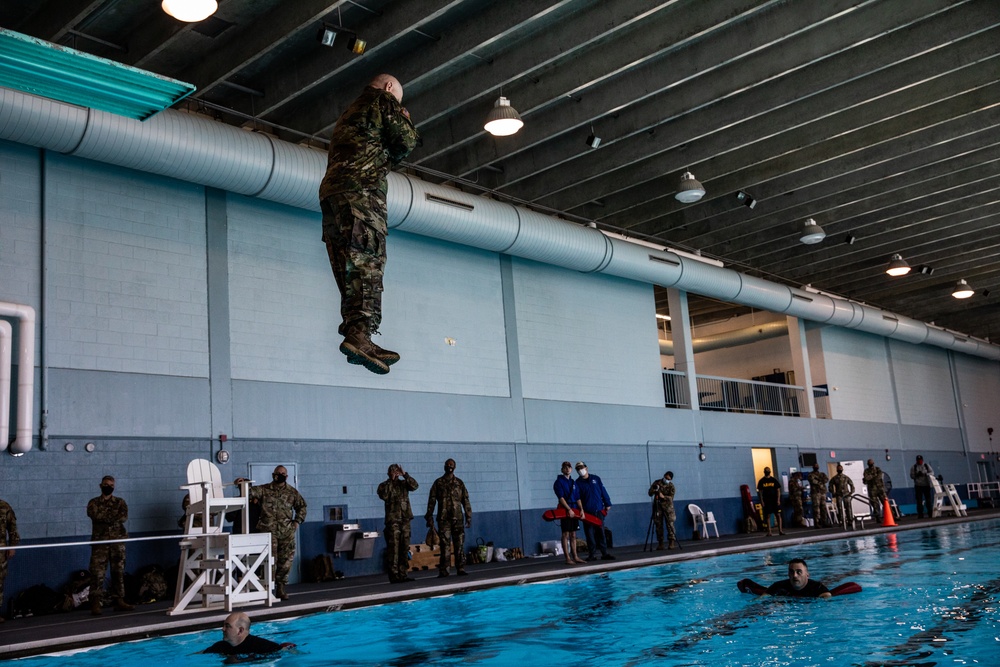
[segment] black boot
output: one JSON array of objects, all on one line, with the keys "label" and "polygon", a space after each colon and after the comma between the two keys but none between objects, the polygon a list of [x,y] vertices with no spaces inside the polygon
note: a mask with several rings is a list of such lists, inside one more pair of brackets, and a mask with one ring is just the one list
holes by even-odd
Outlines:
[{"label": "black boot", "polygon": [[354,323],[346,328],[344,341],[340,344],[340,351],[347,356],[349,363],[362,365],[368,370],[377,374],[387,374],[389,370],[388,364],[380,359],[377,352],[378,348],[370,341],[367,324],[363,323]]},{"label": "black boot", "polygon": [[388,366],[391,366],[400,360],[400,356],[397,352],[385,349],[378,345],[372,341],[371,343],[375,351],[376,357]]}]

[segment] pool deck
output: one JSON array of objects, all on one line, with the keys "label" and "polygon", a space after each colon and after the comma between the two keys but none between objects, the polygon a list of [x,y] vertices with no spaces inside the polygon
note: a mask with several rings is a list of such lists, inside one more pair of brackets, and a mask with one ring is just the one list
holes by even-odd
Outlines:
[{"label": "pool deck", "polygon": [[[354,577],[335,582],[289,585],[290,598],[269,608],[261,605],[241,607],[256,621],[302,616],[314,612],[361,607],[392,602],[417,599],[501,586],[548,580],[779,547],[909,530],[919,528],[1000,518],[1000,509],[970,509],[968,517],[947,517],[921,520],[905,516],[896,527],[871,526],[863,530],[788,528],[785,536],[766,537],[764,533],[729,535],[716,539],[683,541],[680,549],[665,551],[642,551],[642,545],[612,549],[617,560],[567,566],[562,557],[526,558],[515,561],[468,566],[469,576],[438,578],[436,570],[413,572],[416,582],[390,585],[384,575]],[[0,659],[4,659],[51,653],[151,637],[220,628],[226,611],[210,611],[171,616],[166,614],[171,602],[138,605],[132,612],[115,612],[107,608],[101,617],[92,617],[86,605],[73,612],[35,617],[9,619],[0,625]]]}]

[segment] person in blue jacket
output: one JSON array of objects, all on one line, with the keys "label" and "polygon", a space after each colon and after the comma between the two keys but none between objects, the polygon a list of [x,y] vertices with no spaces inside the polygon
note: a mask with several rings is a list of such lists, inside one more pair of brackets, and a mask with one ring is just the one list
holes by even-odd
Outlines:
[{"label": "person in blue jacket", "polygon": [[561,535],[563,550],[566,560],[566,564],[571,565],[585,562],[578,557],[576,533],[579,527],[580,519],[572,517],[574,512],[579,512],[580,518],[584,516],[576,481],[571,478],[572,467],[570,461],[563,461],[561,468],[561,474],[556,478],[553,487],[560,508],[565,509],[569,515],[561,520]]},{"label": "person in blue jacket", "polygon": [[584,531],[588,548],[588,561],[596,560],[596,550],[600,551],[602,555],[602,560],[615,560],[614,556],[608,553],[603,523],[603,519],[611,507],[610,497],[598,476],[589,474],[586,464],[582,461],[578,461],[575,467],[578,473],[577,484],[584,512],[602,518],[602,525],[595,525],[584,521]]}]

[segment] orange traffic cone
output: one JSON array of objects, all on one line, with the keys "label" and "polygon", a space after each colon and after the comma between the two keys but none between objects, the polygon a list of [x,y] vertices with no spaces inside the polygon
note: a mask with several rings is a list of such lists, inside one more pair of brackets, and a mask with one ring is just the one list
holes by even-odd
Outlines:
[{"label": "orange traffic cone", "polygon": [[894,520],[892,513],[891,507],[887,498],[884,499],[883,514],[883,518],[882,527],[893,527],[897,525]]}]

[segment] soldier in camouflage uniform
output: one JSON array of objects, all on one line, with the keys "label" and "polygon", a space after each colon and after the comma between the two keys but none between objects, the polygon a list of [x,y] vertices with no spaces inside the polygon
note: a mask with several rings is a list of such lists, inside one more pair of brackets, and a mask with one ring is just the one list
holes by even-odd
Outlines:
[{"label": "soldier in camouflage uniform", "polygon": [[[275,596],[284,601],[289,597],[285,589],[293,562],[296,549],[296,528],[305,520],[307,508],[306,502],[298,491],[287,483],[287,468],[279,465],[273,470],[271,483],[249,488],[249,501],[259,503],[260,517],[253,531],[259,533],[269,532],[271,536],[271,550],[275,587]],[[243,479],[238,479],[236,483],[241,483]]]},{"label": "soldier in camouflage uniform", "polygon": [[406,109],[400,105],[404,92],[398,80],[386,73],[376,77],[344,112],[337,122],[330,140],[327,170],[319,191],[323,220],[323,235],[333,272],[341,293],[342,323],[338,331],[345,337],[339,349],[354,364],[359,364],[378,375],[388,373],[391,365],[400,359],[398,354],[380,347],[371,341],[381,322],[381,301],[386,254],[387,214],[387,175],[392,166],[399,164],[416,146],[418,135]]},{"label": "soldier in camouflage uniform", "polygon": [[672,471],[667,471],[662,479],[655,480],[648,490],[648,495],[654,498],[653,507],[653,519],[658,543],[656,549],[663,550],[664,546],[663,536],[664,530],[663,524],[665,523],[668,537],[668,544],[667,548],[672,549],[677,547],[675,529],[675,511],[674,506],[675,486],[672,481],[673,475]]},{"label": "soldier in camouflage uniform", "polygon": [[880,468],[876,466],[873,459],[869,458],[867,462],[867,467],[863,474],[863,481],[866,486],[868,497],[874,512],[881,519],[884,509],[884,504],[887,498],[884,482],[884,475]]},{"label": "soldier in camouflage uniform", "polygon": [[[0,500],[0,612],[3,608],[4,585],[9,559],[14,557],[16,552],[11,549],[1,549],[5,546],[17,546],[20,541],[15,514],[12,508],[7,502]],[[5,620],[0,614],[0,623]]]},{"label": "soldier in camouflage uniform", "polygon": [[384,532],[387,549],[386,556],[390,583],[401,583],[415,580],[408,575],[408,552],[410,543],[412,512],[408,493],[418,488],[418,482],[407,474],[399,464],[392,464],[387,470],[388,478],[377,487],[377,496],[385,502],[385,525]]},{"label": "soldier in camouflage uniform", "polygon": [[804,515],[803,508],[803,498],[802,473],[796,472],[790,475],[789,482],[789,501],[792,508],[792,516],[791,525],[798,527],[802,527]]},{"label": "soldier in camouflage uniform", "polygon": [[850,524],[853,520],[852,505],[850,497],[856,491],[852,480],[847,475],[843,474],[843,466],[838,463],[837,470],[837,474],[829,481],[829,489],[834,500],[839,515],[845,524]]},{"label": "soldier in camouflage uniform", "polygon": [[[124,581],[126,549],[124,543],[92,545],[89,568],[91,579],[89,598],[91,607],[91,614],[96,616],[102,613],[102,595],[106,572],[110,564],[111,580],[109,592],[114,601],[116,610],[125,611],[135,608],[124,600]],[[92,531],[91,540],[96,541],[127,538],[128,534],[124,524],[128,518],[128,508],[124,499],[114,496],[115,478],[109,475],[102,478],[100,485],[102,495],[91,499],[87,506],[87,514],[92,522]]]},{"label": "soldier in camouflage uniform", "polygon": [[826,498],[827,486],[829,478],[825,473],[820,472],[818,463],[813,465],[813,469],[808,478],[810,486],[810,492],[813,509],[814,527],[819,528],[832,524],[829,514],[826,507]]},{"label": "soldier in camouflage uniform", "polygon": [[449,576],[450,551],[453,546],[457,575],[465,575],[464,529],[471,527],[472,511],[468,493],[464,484],[454,473],[456,462],[449,458],[444,465],[445,474],[434,482],[430,491],[425,519],[428,529],[433,527],[435,502],[438,506],[437,520],[440,543],[439,578]]}]

